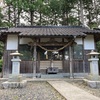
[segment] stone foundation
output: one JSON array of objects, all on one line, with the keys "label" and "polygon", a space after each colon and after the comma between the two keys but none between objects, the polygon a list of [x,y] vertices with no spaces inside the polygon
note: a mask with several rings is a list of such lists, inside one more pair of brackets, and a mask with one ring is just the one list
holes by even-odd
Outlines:
[{"label": "stone foundation", "polygon": [[92,81],[87,79],[83,79],[86,84],[92,88],[100,88],[100,81]]},{"label": "stone foundation", "polygon": [[3,86],[1,87],[5,89],[10,88],[22,88],[26,86],[27,82],[27,80],[24,80],[26,79],[21,76],[23,75],[10,75],[8,81],[4,82],[3,82],[1,86]]},{"label": "stone foundation", "polygon": [[2,87],[3,89],[12,88],[22,88],[26,86],[27,82],[26,80],[22,80],[21,82],[11,82],[7,81],[2,83]]}]

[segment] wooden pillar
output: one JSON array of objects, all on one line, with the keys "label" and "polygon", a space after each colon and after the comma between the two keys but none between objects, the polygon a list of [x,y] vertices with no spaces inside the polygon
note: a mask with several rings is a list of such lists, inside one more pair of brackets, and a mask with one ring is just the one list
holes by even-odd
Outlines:
[{"label": "wooden pillar", "polygon": [[73,47],[69,46],[69,56],[70,60],[69,58],[70,62],[70,78],[73,78],[73,70],[72,57],[72,48]]},{"label": "wooden pillar", "polygon": [[33,59],[33,78],[36,78],[36,67],[37,63],[36,65],[37,61],[36,63],[37,56],[36,45],[36,39],[34,42],[34,46]]},{"label": "wooden pillar", "polygon": [[84,50],[84,36],[82,39],[83,48],[83,52],[82,50],[83,54],[83,73],[85,73],[85,62],[84,55],[85,57],[84,53],[85,55]]}]

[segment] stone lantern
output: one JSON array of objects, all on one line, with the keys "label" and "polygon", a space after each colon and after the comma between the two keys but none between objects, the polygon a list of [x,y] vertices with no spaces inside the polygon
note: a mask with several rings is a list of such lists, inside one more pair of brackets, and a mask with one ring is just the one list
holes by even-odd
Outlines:
[{"label": "stone lantern", "polygon": [[15,52],[10,54],[12,57],[11,62],[12,60],[12,75],[19,75],[20,73],[20,60],[21,62],[20,56],[22,56],[22,54],[17,51]]},{"label": "stone lantern", "polygon": [[21,54],[17,51],[15,52],[10,54],[12,57],[11,62],[12,60],[12,73],[9,77],[8,81],[3,82],[2,84],[2,88],[6,89],[9,88],[22,88],[26,86],[27,82],[27,80],[24,80],[26,79],[21,76],[23,75],[20,75],[20,62],[21,60],[19,56],[23,55]]},{"label": "stone lantern", "polygon": [[86,55],[89,55],[90,58],[88,60],[90,63],[90,73],[89,78],[92,80],[98,80],[99,73],[98,66],[98,60],[99,60],[98,56],[100,53],[96,52],[95,52],[92,50],[91,52]]}]

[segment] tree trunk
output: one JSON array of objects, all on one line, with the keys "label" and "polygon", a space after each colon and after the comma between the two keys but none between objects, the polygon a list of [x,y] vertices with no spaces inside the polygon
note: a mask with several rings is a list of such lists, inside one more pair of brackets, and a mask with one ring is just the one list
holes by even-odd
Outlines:
[{"label": "tree trunk", "polygon": [[68,25],[68,13],[67,15],[65,11],[63,14],[62,21],[62,25]]},{"label": "tree trunk", "polygon": [[41,10],[40,12],[40,21],[39,25],[41,25],[42,21],[41,23],[42,17]]},{"label": "tree trunk", "polygon": [[33,25],[33,21],[34,23],[33,19],[34,21],[34,15],[33,17],[34,13],[32,10],[30,13],[30,20],[31,18],[30,22],[31,20],[31,25]]},{"label": "tree trunk", "polygon": [[11,15],[10,10],[10,4],[8,7],[8,20],[9,24],[11,20],[11,16],[10,13]]},{"label": "tree trunk", "polygon": [[16,24],[20,25],[20,12],[18,8],[18,23]]},{"label": "tree trunk", "polygon": [[17,8],[13,7],[13,12],[14,10],[13,14],[14,12],[14,26],[16,26],[16,9]]},{"label": "tree trunk", "polygon": [[83,7],[83,0],[80,0],[80,20],[82,25],[84,25],[84,20]]}]

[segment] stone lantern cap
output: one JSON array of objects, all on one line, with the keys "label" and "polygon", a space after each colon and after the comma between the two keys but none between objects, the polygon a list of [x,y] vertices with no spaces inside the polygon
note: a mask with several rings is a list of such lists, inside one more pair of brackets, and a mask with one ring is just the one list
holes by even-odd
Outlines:
[{"label": "stone lantern cap", "polygon": [[91,52],[86,55],[99,55],[100,53],[96,52],[93,50]]},{"label": "stone lantern cap", "polygon": [[10,53],[11,56],[22,56],[24,54],[22,54],[17,51],[13,52],[15,53]]}]

